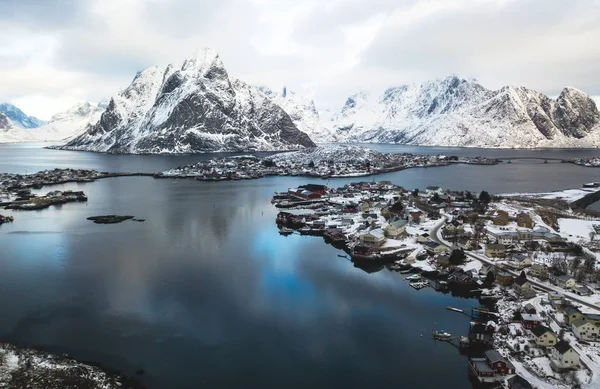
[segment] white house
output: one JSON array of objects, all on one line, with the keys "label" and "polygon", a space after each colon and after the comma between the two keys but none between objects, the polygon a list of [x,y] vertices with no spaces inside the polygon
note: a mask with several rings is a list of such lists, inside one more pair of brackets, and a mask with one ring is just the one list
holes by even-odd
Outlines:
[{"label": "white house", "polygon": [[575,279],[567,275],[563,275],[559,276],[552,276],[551,279],[552,283],[565,289],[570,289],[574,287],[576,283]]},{"label": "white house", "polygon": [[555,346],[550,349],[550,358],[554,366],[558,369],[578,369],[580,364],[579,355],[570,345],[568,342],[561,340]]},{"label": "white house", "polygon": [[556,334],[546,327],[542,325],[539,325],[529,330],[528,329],[529,338],[535,342],[538,347],[550,347],[554,346],[558,342]]},{"label": "white house", "polygon": [[403,219],[398,219],[388,224],[385,229],[385,235],[390,238],[394,239],[405,233],[406,228],[407,224],[407,221]]},{"label": "white house", "polygon": [[512,257],[512,258],[508,265],[516,269],[523,269],[532,265],[532,262],[531,257],[525,254],[517,254]]},{"label": "white house", "polygon": [[435,194],[433,193],[437,193],[438,195],[442,195],[444,192],[442,188],[438,186],[428,186],[426,189],[426,191],[427,195],[431,196]]},{"label": "white house", "polygon": [[360,235],[359,239],[362,245],[373,247],[374,246],[378,246],[382,245],[385,241],[385,237],[383,229],[379,228],[370,231],[364,234]]},{"label": "white house", "polygon": [[577,318],[572,323],[572,328],[573,332],[578,339],[586,341],[597,341],[600,334],[600,328],[584,318]]}]

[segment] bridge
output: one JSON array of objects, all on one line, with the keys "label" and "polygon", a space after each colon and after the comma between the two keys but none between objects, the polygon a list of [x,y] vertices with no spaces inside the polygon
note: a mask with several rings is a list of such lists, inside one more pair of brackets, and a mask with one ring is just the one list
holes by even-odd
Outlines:
[{"label": "bridge", "polygon": [[540,160],[545,162],[543,163],[548,163],[549,161],[558,162],[566,162],[566,160],[562,158],[543,157],[527,156],[517,156],[515,157],[494,157],[494,159],[507,162],[510,163],[515,160]]}]

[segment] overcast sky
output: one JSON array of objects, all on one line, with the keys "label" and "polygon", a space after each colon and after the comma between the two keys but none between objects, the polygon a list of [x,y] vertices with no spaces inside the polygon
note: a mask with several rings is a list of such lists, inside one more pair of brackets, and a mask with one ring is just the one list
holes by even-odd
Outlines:
[{"label": "overcast sky", "polygon": [[14,103],[30,114],[45,119],[81,100],[97,101],[109,98],[128,85],[136,72],[156,64],[178,63],[204,46],[218,50],[230,75],[251,83],[278,88],[284,86],[315,99],[318,108],[339,109],[349,95],[359,90],[378,92],[387,87],[455,74],[465,78],[476,78],[486,87],[495,89],[505,85],[523,85],[555,97],[565,85],[578,88],[592,95],[600,96],[600,0],[235,0],[0,0],[0,100]]}]

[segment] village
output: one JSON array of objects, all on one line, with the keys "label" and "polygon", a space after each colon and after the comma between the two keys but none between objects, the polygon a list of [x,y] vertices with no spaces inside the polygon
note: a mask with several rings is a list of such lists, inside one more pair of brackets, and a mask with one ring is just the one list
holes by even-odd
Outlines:
[{"label": "village", "polygon": [[349,177],[365,176],[387,172],[420,167],[446,166],[457,163],[488,165],[498,164],[496,160],[479,157],[462,157],[439,155],[432,156],[408,154],[397,154],[381,153],[364,147],[335,145],[337,146],[325,146],[298,151],[281,153],[262,158],[250,155],[213,159],[169,170],[160,174],[162,178],[193,178],[204,181],[216,181],[254,179],[269,176],[300,176],[324,178]]},{"label": "village", "polygon": [[[329,188],[323,185],[308,184],[274,195],[272,203],[281,210],[276,220],[281,236],[295,234],[321,236],[329,243],[345,251],[355,265],[400,272],[414,289],[432,287],[442,292],[479,298],[483,306],[469,315],[468,336],[458,338],[460,349],[477,350],[477,357],[468,359],[471,379],[483,383],[491,383],[509,388],[547,388],[598,387],[600,380],[600,274],[595,231],[600,230],[600,221],[573,204],[598,196],[598,185],[588,185],[584,188],[544,194],[513,194],[492,196],[486,192],[451,191],[435,186],[410,191],[386,181],[352,183],[339,188]],[[431,334],[435,339],[448,341],[456,339],[441,330]],[[556,210],[549,204],[558,204]]]}]

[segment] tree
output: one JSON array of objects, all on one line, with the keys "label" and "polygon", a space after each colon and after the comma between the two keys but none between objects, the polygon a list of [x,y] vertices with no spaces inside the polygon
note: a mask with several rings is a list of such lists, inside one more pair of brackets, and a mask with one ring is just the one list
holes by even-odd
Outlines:
[{"label": "tree", "polygon": [[479,201],[482,203],[487,205],[488,204],[491,202],[491,197],[487,191],[482,191],[479,196]]},{"label": "tree", "polygon": [[432,197],[432,201],[435,203],[440,203],[441,201],[439,194],[436,191]]},{"label": "tree", "polygon": [[461,249],[456,249],[454,250],[453,250],[449,258],[449,262],[454,265],[459,265],[463,263],[466,258],[466,256],[463,250]]},{"label": "tree", "polygon": [[273,160],[269,159],[263,159],[263,161],[262,162],[265,167],[275,167],[276,165],[276,164]]},{"label": "tree", "polygon": [[487,274],[485,279],[485,283],[488,284],[492,284],[495,280],[494,274],[490,269]]},{"label": "tree", "polygon": [[414,197],[418,197],[419,193],[419,189],[417,188],[418,189],[414,189],[412,193],[413,198]]},{"label": "tree", "polygon": [[315,166],[315,165],[314,161],[311,160],[308,165],[309,168],[314,168]]},{"label": "tree", "polygon": [[390,210],[396,213],[400,213],[403,211],[404,207],[401,201],[399,200],[398,200],[391,206]]},{"label": "tree", "polygon": [[473,200],[473,196],[471,192],[469,191],[465,191],[465,195],[464,193],[465,199],[469,200]]}]

